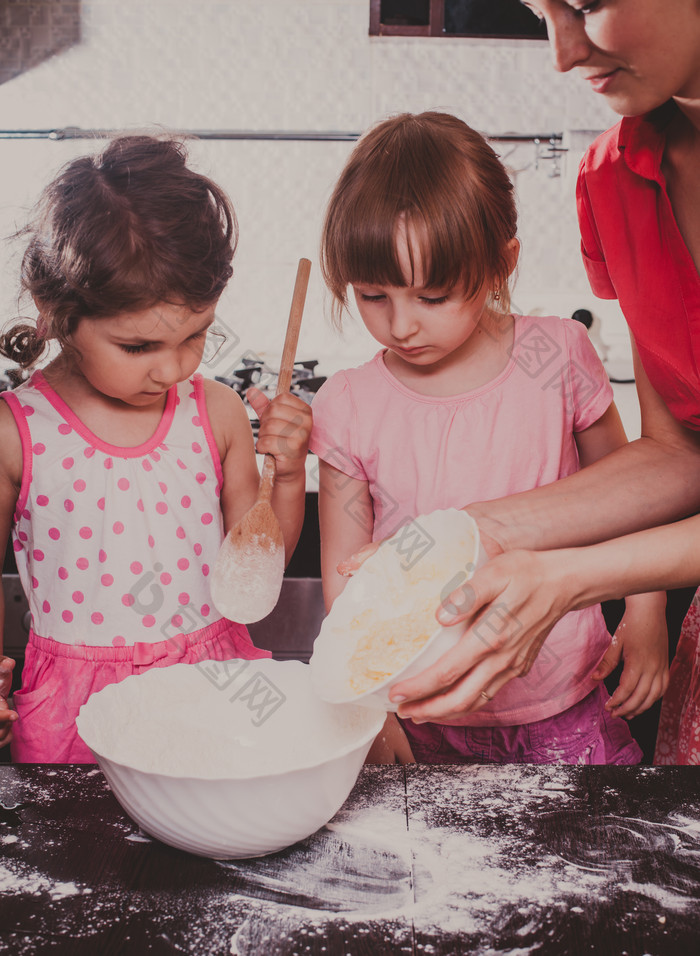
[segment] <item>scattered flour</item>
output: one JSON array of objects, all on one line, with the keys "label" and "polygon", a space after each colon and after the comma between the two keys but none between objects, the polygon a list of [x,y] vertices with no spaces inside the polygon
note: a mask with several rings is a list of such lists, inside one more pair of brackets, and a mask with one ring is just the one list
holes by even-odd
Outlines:
[{"label": "scattered flour", "polygon": [[129,834],[124,838],[130,842],[141,843],[153,843],[152,839],[140,830],[138,832]]},{"label": "scattered flour", "polygon": [[15,861],[2,861],[0,865],[0,893],[25,894],[39,895],[44,893],[49,895],[51,899],[57,900],[69,896],[90,894],[92,890],[88,888],[79,886],[72,882],[58,882]]},{"label": "scattered flour", "polygon": [[[602,867],[589,867],[560,853],[555,840],[550,848],[532,828],[540,816],[564,808],[573,821],[580,815],[584,834],[591,817],[571,786],[570,768],[548,768],[545,774],[532,767],[512,776],[518,798],[503,793],[503,768],[474,767],[469,787],[447,796],[444,780],[432,789],[427,776],[413,792],[409,774],[408,798],[413,807],[409,832],[398,814],[373,806],[342,811],[326,827],[351,846],[359,844],[390,852],[405,860],[411,874],[412,894],[381,911],[360,905],[353,911],[331,912],[257,900],[231,940],[230,951],[233,956],[256,956],[260,924],[264,925],[270,941],[269,952],[300,953],[308,951],[299,943],[307,937],[324,939],[349,927],[348,934],[363,932],[358,924],[393,933],[396,947],[403,946],[408,926],[409,952],[448,952],[449,938],[461,941],[459,952],[524,954],[532,952],[532,940],[547,941],[555,925],[568,926],[572,920],[585,920],[592,909],[620,916],[620,907],[635,906],[627,915],[634,936],[634,920],[640,920],[638,933],[651,922],[663,927],[669,913],[692,913],[700,880],[699,866],[695,893],[688,886],[666,887],[639,879],[639,868],[636,872],[612,856]],[[661,829],[677,830],[686,848],[679,858],[686,864],[700,852],[697,819],[676,815],[657,825]],[[655,851],[656,838],[641,826],[645,821],[629,819],[629,827],[636,827],[642,850]],[[290,872],[284,875],[291,886],[303,882],[290,859]],[[601,819],[614,833],[619,821],[611,815]],[[439,817],[454,818],[454,825],[437,826]],[[628,900],[647,900],[638,905]]]}]

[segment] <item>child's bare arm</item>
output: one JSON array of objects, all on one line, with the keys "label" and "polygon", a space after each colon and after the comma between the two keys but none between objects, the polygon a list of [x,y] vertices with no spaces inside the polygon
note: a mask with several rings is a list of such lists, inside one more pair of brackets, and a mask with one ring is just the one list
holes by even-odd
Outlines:
[{"label": "child's bare arm", "polygon": [[347,579],[337,572],[338,564],[372,541],[373,509],[368,483],[350,477],[321,459],[319,465],[319,514],[321,549],[321,564],[324,599],[327,611],[347,583]]},{"label": "child's bare arm", "polygon": [[[319,482],[319,516],[320,522],[322,579],[325,605],[327,611],[347,583],[347,578],[338,573],[338,565],[372,540],[373,518],[373,508],[368,483],[350,477],[320,459]],[[383,728],[375,740],[365,762],[386,764],[415,762],[406,735],[394,714],[388,714]]]},{"label": "child's bare arm", "polygon": [[[223,479],[221,502],[225,532],[231,529],[254,504],[260,479],[250,421],[243,402],[233,390],[220,383],[205,380],[207,407],[222,465]],[[276,449],[277,475],[272,503],[284,537],[287,560],[291,557],[297,542],[303,522],[305,497],[305,459],[311,425],[310,409],[306,404],[291,396],[280,396],[280,399],[291,398],[291,403],[275,401],[270,407],[274,415],[262,441],[261,453]],[[300,418],[304,424],[298,428],[294,418]],[[260,436],[264,435],[262,423]]]},{"label": "child's bare arm", "polygon": [[275,485],[271,502],[284,536],[287,562],[291,557],[300,535],[304,517],[306,482],[306,463],[312,424],[312,413],[309,405],[297,397],[288,393],[281,394],[270,401],[255,387],[246,392],[246,397],[258,415],[260,423],[256,449],[259,454],[271,454],[275,457],[276,471]]},{"label": "child's bare arm", "polygon": [[[664,692],[668,683],[668,636],[665,616],[666,592],[651,592],[626,597],[626,611],[606,653],[592,675],[594,679],[601,680],[608,676],[623,658],[624,665],[619,685],[606,705],[607,709],[615,716],[631,718],[649,708]],[[613,403],[600,419],[588,429],[576,435],[580,462],[583,468],[625,444],[627,439],[617,410]]]},{"label": "child's bare arm", "polygon": [[[9,538],[15,508],[21,483],[22,463],[21,445],[15,421],[5,401],[0,400],[0,541],[3,549]],[[0,747],[10,742],[12,724],[17,718],[17,714],[7,706],[7,698],[10,693],[15,662],[4,655],[4,619],[5,606],[1,572],[0,575]]]},{"label": "child's bare arm", "polygon": [[394,713],[388,713],[383,728],[375,739],[365,761],[366,764],[404,764],[416,763],[408,738]]},{"label": "child's bare arm", "polygon": [[669,678],[668,639],[665,611],[666,592],[652,592],[627,597],[625,613],[615,632],[608,650],[592,675],[594,679],[601,680],[607,677],[623,658],[624,666],[619,685],[605,706],[614,716],[632,718],[648,709],[666,690]]}]

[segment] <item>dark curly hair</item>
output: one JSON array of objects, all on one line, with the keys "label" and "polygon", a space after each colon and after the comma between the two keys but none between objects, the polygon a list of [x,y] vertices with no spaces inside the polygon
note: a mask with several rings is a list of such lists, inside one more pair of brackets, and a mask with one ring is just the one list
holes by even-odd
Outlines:
[{"label": "dark curly hair", "polygon": [[180,140],[143,135],[125,135],[114,138],[101,153],[71,160],[42,193],[31,222],[20,234],[30,236],[21,267],[21,288],[35,299],[40,313],[37,325],[21,320],[0,336],[0,352],[25,369],[39,360],[49,339],[55,338],[64,348],[81,318],[98,318],[147,309],[160,302],[185,305],[197,312],[217,301],[230,278],[239,231],[234,211],[226,194],[212,181],[188,168],[185,145]]}]

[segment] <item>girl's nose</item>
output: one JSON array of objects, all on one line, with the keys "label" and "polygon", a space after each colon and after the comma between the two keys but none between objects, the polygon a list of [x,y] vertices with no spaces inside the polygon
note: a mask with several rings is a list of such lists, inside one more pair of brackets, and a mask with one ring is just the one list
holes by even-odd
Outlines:
[{"label": "girl's nose", "polygon": [[567,72],[582,63],[588,58],[592,46],[586,33],[584,19],[566,4],[565,9],[558,10],[546,18],[547,28],[553,63],[556,70],[560,72]]},{"label": "girl's nose", "polygon": [[181,369],[179,360],[176,355],[159,355],[158,360],[150,370],[150,376],[152,380],[162,386],[169,387],[179,381]]},{"label": "girl's nose", "polygon": [[417,331],[418,327],[418,323],[412,314],[410,308],[402,305],[393,308],[390,320],[390,329],[392,337],[398,341],[404,341]]}]

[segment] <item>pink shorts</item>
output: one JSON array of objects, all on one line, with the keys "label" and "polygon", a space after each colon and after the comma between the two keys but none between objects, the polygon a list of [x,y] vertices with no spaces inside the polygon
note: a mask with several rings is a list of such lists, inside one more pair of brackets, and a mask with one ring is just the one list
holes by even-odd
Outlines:
[{"label": "pink shorts", "polygon": [[626,721],[619,717],[613,718],[603,707],[609,696],[602,682],[599,687],[566,711],[544,720],[517,726],[490,726],[460,727],[435,724],[415,724],[409,720],[401,720],[417,762],[437,764],[511,763],[546,764],[610,764],[627,765],[638,764],[642,757],[642,751],[632,736]]},{"label": "pink shorts", "polygon": [[131,646],[100,646],[68,645],[30,633],[22,676],[22,686],[14,695],[14,706],[20,718],[13,725],[11,752],[13,761],[37,763],[94,763],[94,758],[77,733],[75,722],[79,709],[89,696],[107,685],[153,668],[179,663],[195,664],[205,660],[257,659],[271,656],[270,652],[254,647],[245,626],[223,619],[189,635],[181,635],[156,643],[137,643]]}]

